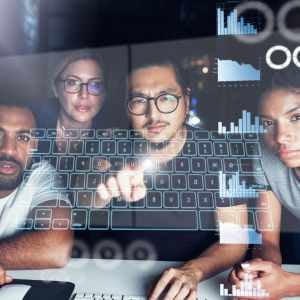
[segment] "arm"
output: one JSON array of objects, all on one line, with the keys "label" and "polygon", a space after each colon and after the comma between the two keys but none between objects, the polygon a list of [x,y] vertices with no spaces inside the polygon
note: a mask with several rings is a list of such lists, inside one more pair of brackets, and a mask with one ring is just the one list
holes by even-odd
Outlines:
[{"label": "arm", "polygon": [[[0,241],[0,264],[6,269],[32,269],[62,267],[66,264],[70,256],[72,245],[72,232],[67,229],[50,229],[48,230],[33,231],[27,232],[22,232],[16,235]],[[52,219],[70,219],[70,210],[67,208],[56,208],[52,208]],[[32,210],[29,216],[34,219],[36,208]]]},{"label": "arm", "polygon": [[268,219],[271,215],[273,225],[273,229],[269,231],[262,231],[262,244],[259,248],[254,248],[253,253],[253,258],[260,258],[264,260],[268,260],[280,265],[282,260],[280,249],[280,236],[281,214],[281,205],[274,193],[269,191],[270,192],[265,192],[260,194],[258,201],[258,207],[262,205],[262,203],[268,203],[269,207],[270,214],[269,216],[265,215],[261,215],[259,222],[263,224],[270,221]]},{"label": "arm", "polygon": [[[150,296],[150,300],[158,299],[168,286],[168,290],[165,299],[170,300],[176,298],[178,300],[186,298],[189,299],[196,299],[197,293],[197,287],[198,283],[230,267],[234,264],[242,260],[247,248],[247,244],[238,244],[234,245],[230,244],[221,244],[217,241],[205,251],[197,258],[189,261],[178,268],[171,268],[166,270],[162,275],[160,279],[155,286]],[[226,222],[226,218],[233,215],[240,215],[239,224],[246,224],[247,220],[247,213],[246,208],[243,204],[238,206],[218,209],[217,217],[219,222]]]}]

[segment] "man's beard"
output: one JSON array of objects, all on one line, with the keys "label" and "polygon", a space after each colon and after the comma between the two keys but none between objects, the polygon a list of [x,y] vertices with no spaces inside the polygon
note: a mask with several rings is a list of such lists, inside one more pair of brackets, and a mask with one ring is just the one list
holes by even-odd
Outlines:
[{"label": "man's beard", "polygon": [[13,157],[5,155],[1,155],[3,156],[0,156],[0,162],[2,161],[11,162],[15,164],[19,167],[19,173],[10,175],[0,174],[0,191],[7,190],[12,190],[16,188],[21,184],[23,177],[23,168],[20,162],[14,159]]}]

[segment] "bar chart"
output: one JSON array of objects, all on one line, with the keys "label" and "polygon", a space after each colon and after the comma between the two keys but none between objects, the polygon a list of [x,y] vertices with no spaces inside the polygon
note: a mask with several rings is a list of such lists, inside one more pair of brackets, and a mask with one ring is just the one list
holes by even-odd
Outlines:
[{"label": "bar chart", "polygon": [[262,289],[260,284],[258,283],[255,288],[253,282],[250,278],[248,274],[245,278],[241,283],[241,285],[239,289],[236,285],[233,285],[232,288],[231,293],[229,293],[229,289],[225,288],[224,284],[220,284],[220,296],[237,297],[259,297],[261,298],[270,296],[268,292],[266,290]]},{"label": "bar chart", "polygon": [[[234,174],[230,175],[219,172],[219,193],[221,198],[257,198],[258,196],[258,192],[253,188],[252,187],[248,188],[246,186],[246,182],[244,181],[240,182],[239,173],[237,172]],[[226,183],[227,181],[226,176],[231,176],[228,180],[228,189]]]},{"label": "bar chart", "polygon": [[265,131],[262,124],[261,126],[260,118],[257,116],[252,117],[251,112],[246,112],[248,111],[244,110],[242,112],[242,117],[238,119],[237,125],[233,122],[230,123],[229,129],[227,129],[225,125],[224,127],[222,122],[218,122],[218,133],[221,134],[238,134],[251,133],[260,134],[265,132]]},{"label": "bar chart", "polygon": [[251,22],[247,22],[243,16],[239,17],[238,18],[238,13],[237,9],[232,8],[234,9],[231,10],[226,14],[224,9],[220,8],[217,8],[217,35],[219,36],[234,35],[254,35],[258,33],[258,30],[255,25],[250,23]]}]

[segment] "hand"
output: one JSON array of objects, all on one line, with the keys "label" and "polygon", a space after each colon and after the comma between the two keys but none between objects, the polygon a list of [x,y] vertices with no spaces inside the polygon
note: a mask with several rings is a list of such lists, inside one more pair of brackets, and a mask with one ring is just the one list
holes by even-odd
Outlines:
[{"label": "hand", "polygon": [[164,271],[161,277],[155,286],[148,300],[155,300],[159,298],[164,294],[163,299],[168,300],[173,300],[171,299],[179,300],[183,299],[192,300],[196,300],[197,296],[197,287],[199,280],[200,282],[198,271],[190,267],[184,266],[177,268],[171,268]]},{"label": "hand", "polygon": [[125,168],[118,172],[116,176],[112,176],[107,180],[106,184],[101,183],[97,188],[97,201],[101,202],[105,205],[110,202],[113,197],[122,197],[125,201],[130,202],[137,201],[145,197],[146,193],[146,188],[144,182],[144,172],[140,169],[135,169]]},{"label": "hand", "polygon": [[251,272],[258,272],[258,277],[253,280],[253,286],[259,286],[268,292],[270,296],[263,299],[281,299],[282,297],[289,296],[287,295],[289,280],[289,273],[285,271],[278,265],[272,262],[268,261],[264,261],[260,260],[260,261],[252,261],[247,269]]},{"label": "hand", "polygon": [[12,282],[13,278],[8,275],[7,275],[5,270],[0,266],[0,286],[8,283]]}]

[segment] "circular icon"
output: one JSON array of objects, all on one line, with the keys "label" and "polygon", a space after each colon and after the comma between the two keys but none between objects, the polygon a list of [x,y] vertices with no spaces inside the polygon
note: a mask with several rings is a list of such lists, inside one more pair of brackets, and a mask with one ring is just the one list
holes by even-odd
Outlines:
[{"label": "circular icon", "polygon": [[271,9],[265,4],[261,2],[257,1],[251,1],[247,2],[244,2],[240,4],[236,7],[237,11],[237,17],[238,17],[244,13],[249,10],[255,10],[263,14],[266,20],[266,24],[264,30],[255,35],[234,35],[236,39],[237,39],[245,43],[252,44],[261,42],[270,36],[274,27],[274,15]]},{"label": "circular icon", "polygon": [[126,258],[132,260],[141,260],[142,262],[138,266],[142,269],[148,269],[152,267],[154,263],[157,258],[157,253],[155,248],[152,244],[147,241],[143,240],[133,241],[127,248],[126,251]]},{"label": "circular icon", "polygon": [[293,53],[292,58],[293,56],[293,61],[296,66],[300,68],[300,63],[298,57],[298,55],[300,51],[300,46],[299,46],[297,47],[296,47]]},{"label": "circular icon", "polygon": [[89,260],[87,260],[91,257],[90,253],[90,249],[87,244],[83,241],[75,238],[73,246],[72,253],[71,257],[73,258],[69,263],[70,267],[75,268],[81,268],[86,264],[87,264]]},{"label": "circular icon", "polygon": [[[103,269],[110,270],[116,267],[120,264],[121,260],[123,257],[123,252],[121,246],[116,242],[112,240],[103,240],[96,244],[93,249],[93,253],[92,257],[96,259],[95,262],[99,267]],[[97,260],[100,259],[102,260]]]},{"label": "circular icon", "polygon": [[[280,70],[285,68],[291,63],[292,57],[290,50],[286,47],[281,45],[276,45],[278,46],[274,46],[269,49],[266,54],[266,62],[270,68],[277,70]],[[272,55],[277,51],[281,51],[285,54],[286,58],[284,62],[280,64],[275,64],[272,60]]]},{"label": "circular icon", "polygon": [[286,22],[286,18],[288,14],[292,9],[296,8],[300,8],[300,0],[293,0],[295,1],[290,1],[284,4],[280,9],[277,16],[277,24],[279,32],[285,37],[290,40],[295,42],[299,42],[300,40],[300,34],[292,31],[287,27]]}]

